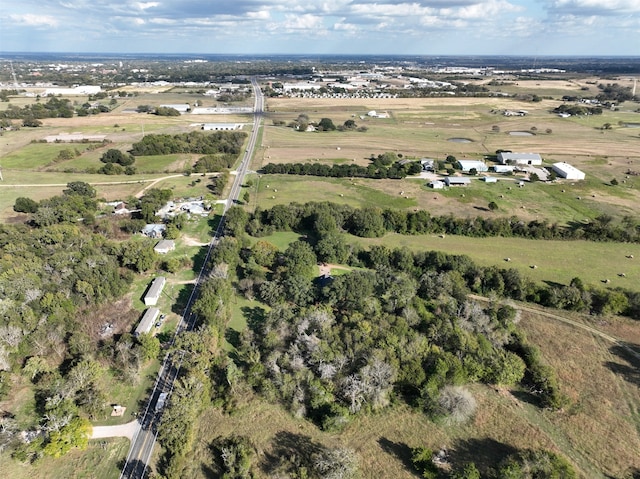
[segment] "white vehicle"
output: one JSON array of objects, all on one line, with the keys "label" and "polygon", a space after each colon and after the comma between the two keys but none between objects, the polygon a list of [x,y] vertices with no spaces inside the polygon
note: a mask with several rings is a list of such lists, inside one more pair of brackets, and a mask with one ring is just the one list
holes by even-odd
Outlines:
[{"label": "white vehicle", "polygon": [[164,407],[168,393],[164,392],[159,395],[155,408],[156,413],[157,412],[161,410]]}]

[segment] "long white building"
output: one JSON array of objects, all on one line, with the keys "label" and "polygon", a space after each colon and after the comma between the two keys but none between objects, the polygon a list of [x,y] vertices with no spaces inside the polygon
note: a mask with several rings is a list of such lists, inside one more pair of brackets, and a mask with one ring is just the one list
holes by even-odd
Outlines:
[{"label": "long white building", "polygon": [[565,162],[557,162],[552,165],[553,171],[559,176],[566,179],[573,180],[585,180],[585,173],[573,166]]}]

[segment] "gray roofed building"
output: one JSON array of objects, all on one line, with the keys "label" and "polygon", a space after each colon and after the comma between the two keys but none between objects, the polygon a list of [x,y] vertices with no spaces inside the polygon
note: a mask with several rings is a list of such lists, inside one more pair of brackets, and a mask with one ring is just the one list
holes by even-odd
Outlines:
[{"label": "gray roofed building", "polygon": [[134,336],[140,336],[138,335],[149,333],[158,316],[160,312],[158,308],[152,307],[146,310],[134,332]]},{"label": "gray roofed building", "polygon": [[160,297],[166,282],[166,278],[161,276],[155,278],[152,282],[145,295],[143,299],[145,305],[150,306],[155,306],[157,303]]},{"label": "gray roofed building", "polygon": [[457,176],[452,176],[448,177],[445,177],[445,182],[446,186],[465,186],[470,184],[471,182],[471,178],[467,177]]},{"label": "gray roofed building", "polygon": [[159,254],[165,254],[175,249],[175,242],[172,240],[160,240],[154,247],[154,251]]}]

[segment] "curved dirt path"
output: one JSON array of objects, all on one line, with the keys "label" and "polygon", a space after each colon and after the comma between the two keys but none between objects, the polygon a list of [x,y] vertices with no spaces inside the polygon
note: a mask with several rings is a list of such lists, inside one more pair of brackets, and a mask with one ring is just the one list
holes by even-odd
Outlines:
[{"label": "curved dirt path", "polygon": [[[525,306],[515,302],[515,307],[520,310],[536,314],[568,324],[581,329],[615,344],[623,348],[628,352],[640,360],[640,354],[628,346],[627,346],[625,342],[618,339],[593,327],[577,321],[552,313],[536,308]],[[469,293],[468,298],[484,302],[492,301],[489,298]]]}]

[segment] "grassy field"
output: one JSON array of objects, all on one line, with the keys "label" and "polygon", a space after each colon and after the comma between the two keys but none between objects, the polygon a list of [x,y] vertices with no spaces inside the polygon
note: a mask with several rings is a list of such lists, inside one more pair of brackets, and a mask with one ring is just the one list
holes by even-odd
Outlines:
[{"label": "grassy field", "polygon": [[[365,239],[351,238],[364,245],[381,244],[391,247],[406,247],[414,251],[435,250],[455,254],[465,254],[482,266],[497,265],[504,268],[515,268],[534,281],[549,281],[567,284],[575,277],[579,277],[587,284],[602,285],[601,280],[610,279],[609,287],[622,287],[626,289],[639,290],[640,280],[640,268],[626,255],[633,254],[636,258],[640,251],[640,245],[613,243],[601,243],[582,241],[554,241],[532,240],[517,238],[476,238],[448,235],[444,239],[436,235],[409,236],[389,234],[379,239]],[[625,273],[627,277],[619,277],[618,273]],[[508,256],[511,262],[504,261]],[[536,265],[535,269],[530,267]]]},{"label": "grassy field", "polygon": [[111,439],[89,441],[89,447],[84,451],[73,450],[62,459],[44,458],[29,466],[21,464],[6,457],[4,452],[0,457],[0,476],[7,478],[18,479],[36,478],[41,479],[110,479],[117,478],[120,472],[120,463],[126,456],[129,446],[129,440],[124,438],[113,438]]}]

